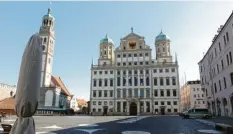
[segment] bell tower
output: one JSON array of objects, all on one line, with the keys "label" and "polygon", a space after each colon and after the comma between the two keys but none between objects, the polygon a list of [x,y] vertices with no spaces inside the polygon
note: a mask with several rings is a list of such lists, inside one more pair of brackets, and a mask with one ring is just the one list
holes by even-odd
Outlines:
[{"label": "bell tower", "polygon": [[51,9],[49,7],[47,14],[43,16],[42,21],[42,23],[40,27],[39,34],[41,38],[42,42],[43,55],[42,60],[41,80],[41,87],[47,87],[50,85],[52,72],[53,59],[54,51],[55,36],[54,35],[54,25],[55,19],[52,15],[51,13]]},{"label": "bell tower", "polygon": [[156,59],[158,63],[171,62],[172,62],[171,48],[170,44],[171,42],[169,37],[161,31],[159,35],[156,37],[155,42],[156,55]]},{"label": "bell tower", "polygon": [[106,34],[105,38],[100,41],[100,53],[98,63],[100,65],[106,65],[113,64],[114,62],[114,43]]}]

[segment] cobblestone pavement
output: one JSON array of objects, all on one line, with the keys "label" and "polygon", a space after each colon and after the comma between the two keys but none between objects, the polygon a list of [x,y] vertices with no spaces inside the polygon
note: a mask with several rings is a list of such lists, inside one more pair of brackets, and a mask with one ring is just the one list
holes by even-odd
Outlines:
[{"label": "cobblestone pavement", "polygon": [[[178,116],[140,116],[136,117],[124,116],[35,116],[34,119],[35,119],[36,127],[37,134],[43,133],[52,134],[211,134],[209,133],[216,134],[222,134],[219,132],[215,131],[214,127],[211,123],[204,120],[198,119],[184,119]],[[15,118],[5,120],[5,122],[9,122],[13,123]]]}]

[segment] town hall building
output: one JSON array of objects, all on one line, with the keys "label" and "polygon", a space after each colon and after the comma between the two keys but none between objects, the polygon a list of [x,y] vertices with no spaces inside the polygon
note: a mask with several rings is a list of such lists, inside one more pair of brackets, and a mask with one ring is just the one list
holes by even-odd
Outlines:
[{"label": "town hall building", "polygon": [[113,40],[106,35],[106,37],[100,41],[99,48],[99,56],[97,66],[92,63],[91,70],[90,99],[90,113],[93,115],[135,115],[158,114],[174,114],[179,112],[179,80],[178,63],[177,58],[173,59],[171,52],[171,41],[169,37],[161,31],[161,32],[155,39],[155,47],[156,57],[152,57],[152,50],[150,46],[146,44],[144,37],[134,33],[133,28],[131,28],[131,33],[120,39],[120,45],[116,49]]}]

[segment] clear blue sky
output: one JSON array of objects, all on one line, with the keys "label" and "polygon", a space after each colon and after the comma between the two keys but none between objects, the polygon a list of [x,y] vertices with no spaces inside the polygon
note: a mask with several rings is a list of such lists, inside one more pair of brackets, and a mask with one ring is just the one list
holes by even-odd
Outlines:
[{"label": "clear blue sky", "polygon": [[[92,58],[97,62],[99,52],[98,48],[99,42],[107,33],[115,41],[115,47],[119,46],[120,38],[125,36],[130,32],[130,28],[134,26],[134,32],[145,37],[146,43],[153,48],[153,55],[155,58],[154,39],[159,33],[162,27],[163,31],[172,39],[172,53],[177,52],[180,66],[180,78],[184,78],[184,71],[188,80],[194,80],[199,79],[199,72],[197,63],[201,60],[203,54],[211,44],[212,39],[216,33],[219,26],[225,23],[233,9],[233,2],[52,2],[52,13],[56,20],[55,27],[56,40],[55,43],[55,51],[53,69],[53,75],[61,77],[70,91],[75,95],[89,99],[90,79],[90,67]],[[30,36],[39,31],[41,23],[42,16],[46,14],[49,6],[49,2],[0,2],[0,30],[1,28],[0,37],[0,81],[9,84],[17,84],[19,69],[24,48]]]}]

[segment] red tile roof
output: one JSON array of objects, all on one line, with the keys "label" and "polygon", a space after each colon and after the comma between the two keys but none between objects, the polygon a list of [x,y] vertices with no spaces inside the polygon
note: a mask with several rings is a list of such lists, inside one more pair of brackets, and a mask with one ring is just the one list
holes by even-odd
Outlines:
[{"label": "red tile roof", "polygon": [[72,93],[71,95],[70,93],[66,87],[65,86],[60,77],[58,77],[52,76],[51,79],[50,87],[55,87],[53,88],[58,87],[59,87],[63,90],[61,91],[68,96],[73,97]]},{"label": "red tile roof", "polygon": [[87,101],[86,101],[83,99],[77,99],[78,104],[82,106],[87,106]]},{"label": "red tile roof", "polygon": [[15,103],[15,99],[13,97],[9,97],[9,98],[4,99],[0,101],[0,109],[13,109],[14,111]]}]

